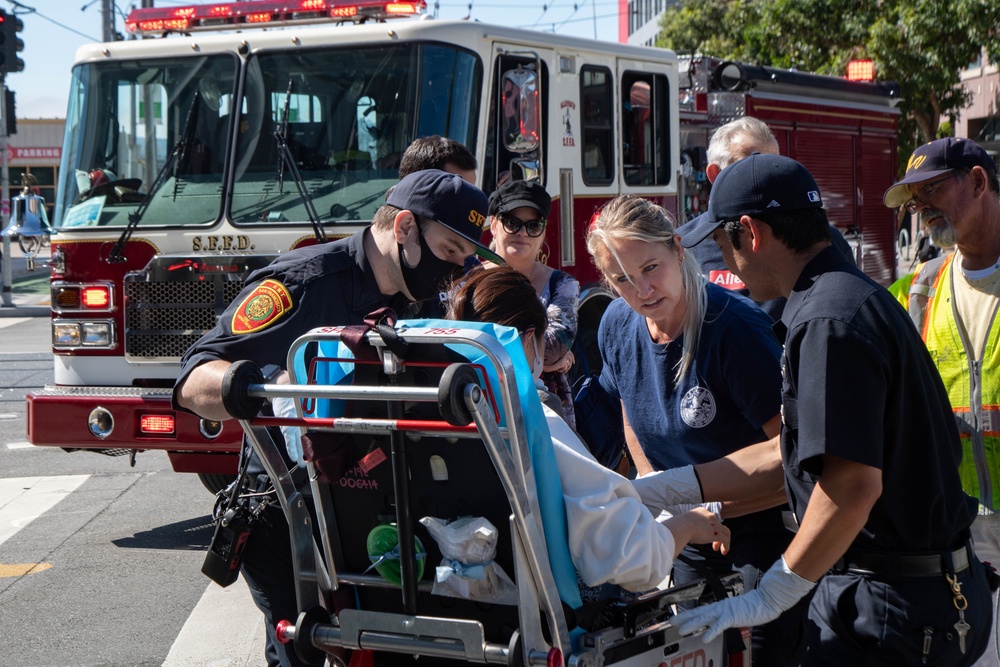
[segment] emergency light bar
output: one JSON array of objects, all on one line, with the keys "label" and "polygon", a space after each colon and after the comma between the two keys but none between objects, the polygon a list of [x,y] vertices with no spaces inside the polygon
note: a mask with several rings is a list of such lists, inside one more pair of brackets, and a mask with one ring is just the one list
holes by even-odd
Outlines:
[{"label": "emergency light bar", "polygon": [[363,22],[369,20],[379,21],[418,15],[426,10],[426,0],[408,0],[404,2],[388,2],[384,0],[356,0],[349,2],[333,0],[245,0],[237,2],[166,8],[137,8],[132,10],[126,20],[126,29],[133,34],[159,34],[171,32],[187,32],[295,25],[325,22]]}]

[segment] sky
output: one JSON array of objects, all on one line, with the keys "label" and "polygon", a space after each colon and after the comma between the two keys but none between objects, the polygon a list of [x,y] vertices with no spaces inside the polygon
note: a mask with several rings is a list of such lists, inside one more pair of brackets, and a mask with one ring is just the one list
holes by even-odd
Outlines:
[{"label": "sky", "polygon": [[[20,55],[25,64],[23,72],[6,75],[6,86],[16,92],[17,118],[65,118],[71,72],[76,49],[87,43],[101,41],[101,0],[0,0],[0,9],[17,14],[24,24],[21,34],[24,48]],[[442,19],[470,19],[601,40],[616,41],[618,29],[617,0],[427,0],[427,13]],[[172,7],[212,3],[202,0],[153,0],[156,7]],[[127,15],[133,5],[119,0],[116,13],[116,29],[124,34],[123,15]]]}]

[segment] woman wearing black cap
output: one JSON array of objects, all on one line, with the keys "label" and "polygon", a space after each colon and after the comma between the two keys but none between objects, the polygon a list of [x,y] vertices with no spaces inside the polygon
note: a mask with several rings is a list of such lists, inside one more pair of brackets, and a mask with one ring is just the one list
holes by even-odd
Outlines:
[{"label": "woman wearing black cap", "polygon": [[493,239],[491,247],[510,266],[529,279],[547,312],[548,326],[545,332],[544,364],[542,380],[549,391],[560,398],[564,419],[575,429],[575,421],[571,391],[567,375],[575,360],[571,348],[576,336],[579,298],[579,282],[568,274],[548,266],[537,259],[543,245],[551,199],[543,186],[536,181],[515,181],[504,184],[490,196],[490,228]]}]

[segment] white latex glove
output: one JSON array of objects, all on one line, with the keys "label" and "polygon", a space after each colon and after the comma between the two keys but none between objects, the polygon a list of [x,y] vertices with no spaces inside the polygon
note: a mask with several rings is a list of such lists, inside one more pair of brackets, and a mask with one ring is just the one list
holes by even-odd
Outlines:
[{"label": "white latex glove", "polygon": [[708,629],[701,637],[707,644],[729,627],[752,627],[762,625],[774,620],[811,591],[815,584],[792,572],[782,556],[764,575],[757,588],[746,593],[678,614],[671,622],[680,629],[681,635],[689,635],[708,625]]},{"label": "white latex glove", "polygon": [[[280,430],[285,441],[286,450],[290,458],[301,466],[305,465],[301,441],[301,429],[296,426],[281,426]],[[271,399],[273,413],[276,417],[293,418],[298,417],[295,403],[297,399],[289,397],[275,397]]]},{"label": "white latex glove", "polygon": [[642,501],[655,515],[668,508],[685,504],[697,505],[703,503],[701,488],[692,465],[656,472],[631,480]]}]

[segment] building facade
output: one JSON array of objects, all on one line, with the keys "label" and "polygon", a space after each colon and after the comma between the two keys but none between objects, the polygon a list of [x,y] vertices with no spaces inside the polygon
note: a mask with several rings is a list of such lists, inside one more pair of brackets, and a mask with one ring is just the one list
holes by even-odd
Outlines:
[{"label": "building facade", "polygon": [[9,171],[9,184],[11,197],[21,193],[25,174],[31,174],[33,193],[41,195],[45,199],[50,221],[55,203],[65,119],[18,119],[16,133],[8,138],[7,154]]},{"label": "building facade", "polygon": [[979,60],[961,74],[963,84],[971,95],[971,104],[960,112],[955,121],[955,135],[959,137],[968,137],[979,143],[996,159],[1000,154],[1000,68],[982,55]]},{"label": "building facade", "polygon": [[645,46],[655,46],[656,39],[660,31],[659,24],[660,18],[667,7],[676,4],[677,0],[619,0],[619,42]]}]

